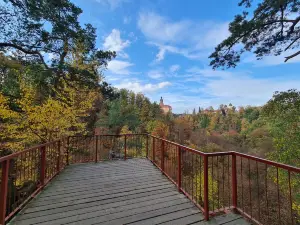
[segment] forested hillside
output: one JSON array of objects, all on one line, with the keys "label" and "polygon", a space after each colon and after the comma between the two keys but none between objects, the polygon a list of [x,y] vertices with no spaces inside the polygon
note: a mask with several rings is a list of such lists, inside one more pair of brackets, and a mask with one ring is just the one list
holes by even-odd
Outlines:
[{"label": "forested hillside", "polygon": [[291,90],[284,92],[280,92],[274,93],[273,97],[264,105],[260,107],[245,106],[247,107],[228,105],[220,105],[218,109],[214,109],[210,107],[206,109],[199,108],[198,110],[194,109],[192,114],[181,115],[173,120],[171,132],[174,140],[206,152],[227,151],[236,151],[255,155],[295,166],[299,166],[300,160],[300,129],[299,125],[300,117],[300,92],[296,90]]}]

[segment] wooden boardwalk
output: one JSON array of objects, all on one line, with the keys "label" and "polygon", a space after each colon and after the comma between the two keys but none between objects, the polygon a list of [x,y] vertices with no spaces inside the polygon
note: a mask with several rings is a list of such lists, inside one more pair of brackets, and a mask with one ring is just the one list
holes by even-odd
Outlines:
[{"label": "wooden boardwalk", "polygon": [[240,215],[232,214],[212,218],[209,222],[205,222],[202,214],[184,195],[179,193],[174,185],[149,161],[145,159],[132,159],[125,161],[111,161],[96,163],[80,164],[69,166],[58,176],[33,200],[12,220],[10,224],[24,225],[35,224],[48,225],[65,224],[81,225],[100,224],[110,225],[131,224],[141,224],[145,225],[149,224],[180,225],[190,224],[209,225],[225,224],[228,225],[242,225],[249,224]]}]

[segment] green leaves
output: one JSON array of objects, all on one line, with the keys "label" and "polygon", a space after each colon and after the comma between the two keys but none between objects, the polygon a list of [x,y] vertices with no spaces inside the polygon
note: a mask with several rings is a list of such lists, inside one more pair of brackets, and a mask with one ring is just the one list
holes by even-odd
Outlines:
[{"label": "green leaves", "polygon": [[270,157],[274,160],[284,163],[300,167],[300,149],[299,145],[300,141],[300,92],[294,90],[290,90],[286,92],[276,92],[273,97],[263,108],[263,115],[266,119],[268,126],[273,137],[276,152],[270,154]]},{"label": "green leaves", "polygon": [[[292,49],[300,45],[300,27],[299,29],[300,18],[299,14],[300,10],[300,1],[298,0],[271,1],[267,0],[263,0],[251,13],[253,16],[249,18],[249,11],[245,11],[240,14],[235,16],[234,20],[229,25],[230,36],[218,45],[210,56],[211,60],[210,64],[214,69],[219,68],[226,68],[235,67],[240,61],[241,55],[246,51],[252,51],[258,60],[270,54],[279,55],[288,50],[292,51],[289,56],[286,56],[285,62],[295,57],[300,54],[300,51],[293,51]],[[239,4],[239,6],[245,6],[247,10],[252,8],[252,0],[242,0]],[[297,15],[296,19],[293,15]]]}]

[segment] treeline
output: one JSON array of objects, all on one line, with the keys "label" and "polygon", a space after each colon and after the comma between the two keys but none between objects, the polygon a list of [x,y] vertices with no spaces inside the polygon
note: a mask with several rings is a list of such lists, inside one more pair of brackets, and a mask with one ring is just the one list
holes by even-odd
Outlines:
[{"label": "treeline", "polygon": [[246,106],[248,107],[236,107],[231,104],[227,105],[220,105],[218,109],[214,109],[211,107],[204,109],[199,108],[197,112],[194,109],[192,114],[184,114],[176,117],[173,122],[172,133],[171,138],[179,142],[201,150],[209,152],[220,151],[236,151],[248,153],[299,167],[300,163],[300,92],[296,90],[291,90],[283,92],[276,92],[270,100],[264,105],[260,107]]},{"label": "treeline", "polygon": [[150,100],[141,93],[136,94],[133,92],[125,89],[117,90],[115,89],[108,98],[104,101],[103,106],[98,116],[98,120],[96,124],[96,127],[102,128],[102,132],[109,133],[119,134],[120,133],[133,133],[131,132],[139,133],[152,132],[158,125],[160,123],[166,119],[162,112],[159,105],[155,102],[151,104]]}]

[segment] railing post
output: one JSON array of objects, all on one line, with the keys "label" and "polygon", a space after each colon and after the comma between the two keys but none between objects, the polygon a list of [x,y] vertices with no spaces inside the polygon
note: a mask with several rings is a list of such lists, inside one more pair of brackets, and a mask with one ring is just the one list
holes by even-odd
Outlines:
[{"label": "railing post", "polygon": [[125,133],[124,140],[124,160],[128,159],[127,158],[127,137]]},{"label": "railing post", "polygon": [[98,135],[95,136],[95,140],[96,144],[95,142],[95,149],[96,147],[95,152],[95,163],[97,163],[98,159]]},{"label": "railing post", "polygon": [[182,148],[178,147],[178,157],[177,155],[178,159],[178,167],[177,174],[178,178],[177,176],[178,187],[178,191],[181,192],[181,166],[182,168],[181,163],[181,149]]},{"label": "railing post", "polygon": [[2,167],[1,184],[0,201],[0,224],[3,225],[5,224],[6,208],[7,194],[8,188],[8,184],[9,166],[9,160],[6,160],[2,162]]},{"label": "railing post", "polygon": [[163,172],[164,170],[164,144],[165,144],[164,140],[162,140],[161,147],[161,168]]},{"label": "railing post", "polygon": [[236,156],[233,152],[232,157],[232,200],[234,209],[238,208],[237,207],[237,179],[236,162]]},{"label": "railing post", "polygon": [[146,158],[148,158],[148,154],[149,148],[148,143],[149,145],[149,139],[148,141],[149,137],[147,133],[146,138]]},{"label": "railing post", "polygon": [[57,152],[57,173],[61,172],[60,171],[60,157],[61,153],[60,155],[61,151],[61,142],[59,139],[58,144],[57,149],[58,147]]},{"label": "railing post", "polygon": [[41,156],[41,160],[40,164],[41,162],[40,173],[40,179],[41,185],[42,187],[45,183],[46,167],[46,148],[47,147],[43,146],[40,148]]},{"label": "railing post", "polygon": [[69,141],[70,137],[68,135],[67,139],[67,143],[66,156],[66,164],[69,165],[69,146],[70,148],[69,144],[70,145]]},{"label": "railing post", "polygon": [[209,220],[209,209],[208,192],[209,194],[208,189],[208,156],[206,155],[204,155],[204,214],[205,220]]},{"label": "railing post", "polygon": [[153,137],[152,136],[153,140],[152,153],[152,159],[154,163],[155,161],[155,138]]}]

